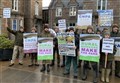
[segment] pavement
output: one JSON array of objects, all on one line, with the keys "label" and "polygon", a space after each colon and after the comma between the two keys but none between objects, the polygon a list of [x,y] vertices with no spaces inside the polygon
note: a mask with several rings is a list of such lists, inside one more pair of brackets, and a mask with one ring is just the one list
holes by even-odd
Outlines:
[{"label": "pavement", "polygon": [[[32,66],[34,67],[28,67],[28,66],[30,62],[30,58],[28,55],[24,60],[24,64],[22,66],[18,64],[18,60],[16,60],[16,62],[14,66],[10,67],[8,66],[10,63],[10,61],[0,61],[0,83],[92,83],[92,70],[89,70],[88,77],[86,81],[82,81],[81,78],[81,68],[77,69],[79,70],[78,74],[78,78],[76,79],[73,78],[73,72],[71,67],[71,71],[70,75],[65,76],[64,74],[63,76],[64,68],[58,67],[57,68],[57,64],[49,69],[51,69],[51,71],[49,73],[45,72],[41,73],[43,72],[40,72],[41,65],[41,61],[40,63],[39,61],[40,65],[39,67]],[[110,75],[110,83],[120,83],[120,78],[114,77],[114,75],[113,73],[111,77]],[[98,83],[103,83],[99,81]]]}]

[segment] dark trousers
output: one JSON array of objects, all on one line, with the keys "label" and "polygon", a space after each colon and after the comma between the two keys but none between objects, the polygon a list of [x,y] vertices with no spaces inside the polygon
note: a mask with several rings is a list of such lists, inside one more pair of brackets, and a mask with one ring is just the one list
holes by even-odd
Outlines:
[{"label": "dark trousers", "polygon": [[115,74],[119,74],[120,72],[120,61],[115,61]]},{"label": "dark trousers", "polygon": [[[98,65],[100,63],[94,62],[90,62],[92,66],[94,74],[93,72],[94,77],[93,75],[93,77],[96,78],[98,77],[98,70],[99,72]],[[83,68],[83,76],[87,76],[87,72],[89,68],[89,61],[84,61]]]},{"label": "dark trousers", "polygon": [[54,46],[53,51],[53,57],[52,64],[54,64],[55,60],[55,52],[57,52],[57,63],[60,64],[60,59],[59,52],[58,48],[55,48]]},{"label": "dark trousers", "polygon": [[[112,61],[107,61],[106,69],[111,69],[112,67]],[[102,68],[105,68],[105,61],[102,61]]]},{"label": "dark trousers", "polygon": [[66,61],[65,68],[65,72],[69,73],[70,71],[71,63],[72,61],[74,74],[76,77],[78,73],[77,66],[77,57],[70,56],[66,56]]},{"label": "dark trousers", "polygon": [[31,64],[37,63],[37,53],[32,53],[30,54],[31,58]]}]

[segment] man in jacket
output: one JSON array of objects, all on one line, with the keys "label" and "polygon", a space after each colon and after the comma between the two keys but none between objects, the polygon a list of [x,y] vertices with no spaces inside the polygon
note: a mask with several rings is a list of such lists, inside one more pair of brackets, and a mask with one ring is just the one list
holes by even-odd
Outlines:
[{"label": "man in jacket", "polygon": [[[9,29],[7,23],[5,26],[9,32],[13,34],[14,36],[15,34],[15,38],[14,47],[12,58],[10,66],[9,64],[10,67],[13,66],[17,55],[19,53],[19,65],[23,65],[23,54],[24,56],[23,51],[23,36],[24,28],[22,27],[20,27],[19,31],[15,31],[10,29],[10,27]],[[19,51],[20,52],[18,52],[18,51]]]},{"label": "man in jacket", "polygon": [[[120,37],[119,28],[120,27],[116,24],[113,24],[112,28],[111,37]],[[115,76],[119,78],[120,78],[120,61],[115,61]]]}]

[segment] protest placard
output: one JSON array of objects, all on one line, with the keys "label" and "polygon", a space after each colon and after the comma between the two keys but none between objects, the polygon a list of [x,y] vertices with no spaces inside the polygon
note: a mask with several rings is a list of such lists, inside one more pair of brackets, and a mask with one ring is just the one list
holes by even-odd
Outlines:
[{"label": "protest placard", "polygon": [[75,42],[74,33],[58,33],[57,35],[58,41],[59,53],[60,55],[71,56],[75,56],[75,47],[74,49],[75,45]]},{"label": "protest placard", "polygon": [[79,59],[82,60],[88,61],[99,62],[100,56],[100,35],[92,34],[80,34],[80,51],[79,55],[80,53]]},{"label": "protest placard", "polygon": [[24,33],[23,37],[24,35],[24,53],[37,53],[37,33]]},{"label": "protest placard", "polygon": [[11,18],[11,8],[3,8],[3,18]]},{"label": "protest placard", "polygon": [[49,38],[45,37],[43,38],[38,38],[38,60],[52,60],[53,58],[53,38]]},{"label": "protest placard", "polygon": [[78,25],[80,29],[86,29],[88,27],[86,26],[92,25],[92,10],[78,10],[77,24],[77,27]]}]

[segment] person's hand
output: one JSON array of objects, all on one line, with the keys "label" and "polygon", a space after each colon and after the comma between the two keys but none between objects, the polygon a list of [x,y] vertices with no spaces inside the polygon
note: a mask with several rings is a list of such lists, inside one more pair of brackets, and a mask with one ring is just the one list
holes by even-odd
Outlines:
[{"label": "person's hand", "polygon": [[75,49],[76,49],[76,46],[72,47]]}]

